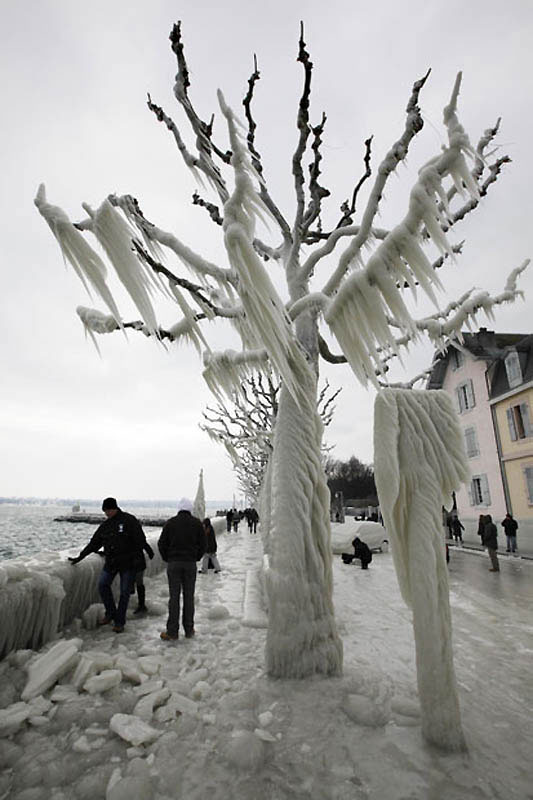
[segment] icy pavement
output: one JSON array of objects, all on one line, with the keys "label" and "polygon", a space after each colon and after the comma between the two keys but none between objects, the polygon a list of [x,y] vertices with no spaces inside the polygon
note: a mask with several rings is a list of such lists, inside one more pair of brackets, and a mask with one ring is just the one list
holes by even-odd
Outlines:
[{"label": "icy pavement", "polygon": [[[409,613],[399,595],[390,554],[376,554],[368,572],[343,564],[339,556],[334,557],[335,603],[345,650],[343,678],[299,681],[271,681],[262,674],[265,630],[242,625],[246,569],[256,567],[261,561],[260,536],[250,536],[242,525],[239,533],[218,537],[222,573],[197,577],[196,638],[165,644],[158,637],[166,622],[167,587],[165,574],[146,581],[151,614],[143,619],[129,619],[125,633],[117,636],[108,629],[86,630],[75,624],[40,652],[17,651],[0,664],[0,797],[17,800],[167,800],[171,798],[198,800],[290,800],[455,800],[493,798],[524,800],[532,797],[531,737],[533,628],[528,595],[522,592],[517,603],[513,595],[513,566],[504,564],[499,575],[485,573],[486,559],[455,551],[450,566],[456,666],[468,754],[448,756],[425,746],[420,734],[413,638]],[[26,686],[33,667],[33,691],[39,691],[38,674],[55,682],[54,668],[62,673],[58,683],[36,695]],[[38,670],[34,666],[54,648],[58,650]],[[533,565],[520,567],[531,581]],[[504,584],[509,590],[492,592],[492,587]]]}]

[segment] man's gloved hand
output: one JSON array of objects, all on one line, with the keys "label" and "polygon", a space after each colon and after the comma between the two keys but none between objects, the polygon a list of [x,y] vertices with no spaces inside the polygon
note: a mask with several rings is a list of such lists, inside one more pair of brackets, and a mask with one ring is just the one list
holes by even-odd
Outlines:
[{"label": "man's gloved hand", "polygon": [[68,557],[68,560],[72,563],[70,564],[74,565],[80,562],[82,560],[78,557]]}]

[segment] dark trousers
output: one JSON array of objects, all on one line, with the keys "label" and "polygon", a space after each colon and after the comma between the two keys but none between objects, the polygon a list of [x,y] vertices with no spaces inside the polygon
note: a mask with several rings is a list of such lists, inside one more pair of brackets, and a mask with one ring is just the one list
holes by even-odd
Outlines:
[{"label": "dark trousers", "polygon": [[[125,625],[126,615],[131,589],[134,583],[135,577],[135,570],[118,570],[108,571],[104,569],[101,573],[98,584],[98,589],[104,605],[107,617],[114,620],[115,624],[122,627]],[[111,585],[118,572],[120,575],[120,594],[118,608],[115,603],[111,587]]]},{"label": "dark trousers", "polygon": [[197,568],[195,562],[183,561],[170,561],[167,566],[167,573],[169,589],[169,602],[168,606],[169,612],[167,622],[167,633],[172,636],[177,636],[179,632],[180,602],[180,594],[183,594],[182,624],[186,634],[194,630],[194,597]]}]

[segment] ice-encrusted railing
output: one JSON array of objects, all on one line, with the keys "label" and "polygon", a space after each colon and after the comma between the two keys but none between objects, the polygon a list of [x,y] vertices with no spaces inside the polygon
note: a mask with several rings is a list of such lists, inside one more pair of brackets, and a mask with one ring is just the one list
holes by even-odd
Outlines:
[{"label": "ice-encrusted railing", "polygon": [[[98,578],[103,565],[103,559],[95,553],[74,566],[67,561],[64,552],[42,552],[32,557],[20,557],[0,563],[0,660],[14,650],[27,648],[36,649],[54,638],[60,630],[82,614],[91,604],[101,602],[98,590]],[[147,565],[145,575],[150,577],[162,571],[165,565],[158,551],[157,544],[158,534],[147,538],[154,551],[154,559],[146,559]]]}]

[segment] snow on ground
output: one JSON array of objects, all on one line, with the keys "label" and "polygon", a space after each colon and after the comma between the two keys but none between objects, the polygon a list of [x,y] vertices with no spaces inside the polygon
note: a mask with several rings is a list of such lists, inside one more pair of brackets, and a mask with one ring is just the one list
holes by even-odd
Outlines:
[{"label": "snow on ground", "polygon": [[[173,797],[194,800],[287,800],[295,798],[325,800],[453,800],[495,798],[523,800],[531,796],[532,772],[530,753],[532,627],[527,603],[516,603],[511,595],[490,597],[460,575],[454,579],[453,560],[482,558],[454,551],[450,567],[456,665],[468,754],[448,756],[426,746],[421,739],[412,631],[409,612],[400,597],[390,554],[376,554],[368,571],[343,564],[339,556],[334,557],[335,597],[338,624],[344,643],[344,677],[301,681],[269,680],[263,673],[264,628],[242,623],[247,571],[261,563],[261,542],[241,525],[238,533],[218,537],[222,573],[197,577],[196,638],[165,644],[158,637],[166,622],[167,587],[165,574],[146,580],[150,616],[129,620],[124,634],[116,635],[107,627],[91,631],[74,624],[40,652],[16,651],[0,664],[0,800],[166,800]],[[496,580],[513,580],[505,563]],[[38,679],[54,682],[60,672],[59,683],[44,690]]]}]

